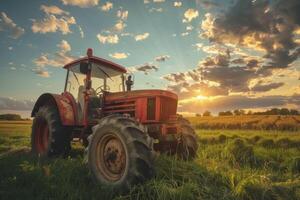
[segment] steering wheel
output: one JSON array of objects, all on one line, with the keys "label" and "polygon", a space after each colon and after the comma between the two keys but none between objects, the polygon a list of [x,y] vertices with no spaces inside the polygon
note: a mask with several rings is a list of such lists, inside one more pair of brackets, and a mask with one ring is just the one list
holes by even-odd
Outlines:
[{"label": "steering wheel", "polygon": [[106,91],[110,91],[110,88],[107,84],[106,89],[105,91],[104,85],[99,86],[101,87],[96,88],[95,92],[96,92],[97,95],[101,95],[100,94],[105,92]]}]

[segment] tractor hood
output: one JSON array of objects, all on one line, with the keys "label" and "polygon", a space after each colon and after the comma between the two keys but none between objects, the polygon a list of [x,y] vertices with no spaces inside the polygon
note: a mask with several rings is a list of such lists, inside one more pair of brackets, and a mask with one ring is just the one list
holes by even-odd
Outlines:
[{"label": "tractor hood", "polygon": [[135,90],[131,91],[121,92],[111,93],[107,93],[104,100],[111,101],[123,99],[132,99],[148,97],[165,97],[173,99],[177,101],[178,100],[178,96],[174,93],[169,91],[163,90]]}]

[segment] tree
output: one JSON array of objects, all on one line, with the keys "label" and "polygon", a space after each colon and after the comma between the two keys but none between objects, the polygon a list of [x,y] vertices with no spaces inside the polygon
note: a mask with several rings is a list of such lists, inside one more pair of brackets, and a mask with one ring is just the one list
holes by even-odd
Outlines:
[{"label": "tree", "polygon": [[235,115],[245,115],[245,111],[241,109],[237,109],[233,111]]},{"label": "tree", "polygon": [[201,114],[197,113],[194,115],[197,117],[201,117]]},{"label": "tree", "polygon": [[205,111],[203,114],[203,116],[211,116],[211,112],[209,111]]},{"label": "tree", "polygon": [[300,114],[298,110],[292,109],[290,111],[291,116],[292,115],[299,115]]},{"label": "tree", "polygon": [[219,116],[231,116],[234,114],[230,111],[227,111],[223,112],[219,112]]},{"label": "tree", "polygon": [[290,112],[287,108],[283,108],[281,109],[280,110],[280,115],[289,115],[290,113]]},{"label": "tree", "polygon": [[0,120],[22,120],[21,116],[17,114],[1,114],[0,116]]}]

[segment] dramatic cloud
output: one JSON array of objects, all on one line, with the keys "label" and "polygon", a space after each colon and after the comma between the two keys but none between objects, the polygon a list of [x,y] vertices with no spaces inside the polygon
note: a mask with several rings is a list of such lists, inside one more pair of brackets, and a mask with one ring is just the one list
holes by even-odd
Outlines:
[{"label": "dramatic cloud", "polygon": [[169,55],[162,55],[157,57],[154,59],[154,60],[158,62],[163,62],[171,58],[170,57]]},{"label": "dramatic cloud", "polygon": [[91,7],[93,6],[97,6],[99,1],[100,0],[60,0],[62,1],[64,5],[68,5],[77,6],[83,8]]},{"label": "dramatic cloud", "polygon": [[19,37],[25,33],[25,30],[22,28],[16,25],[13,20],[8,17],[6,13],[2,12],[1,11],[0,22],[0,32],[3,31],[11,32],[10,33],[10,37],[14,39],[18,39]]},{"label": "dramatic cloud", "polygon": [[117,59],[123,59],[127,58],[129,54],[127,53],[123,53],[115,52],[117,53],[109,54],[110,57]]},{"label": "dramatic cloud", "polygon": [[113,3],[106,1],[108,2],[104,2],[106,3],[100,7],[101,10],[106,12],[112,9],[113,7]]},{"label": "dramatic cloud", "polygon": [[137,66],[131,67],[130,67],[127,69],[131,72],[135,72],[139,71],[145,73],[143,74],[147,75],[152,71],[158,71],[158,69],[159,69],[157,65],[155,65],[152,63],[145,63],[145,64]]},{"label": "dramatic cloud", "polygon": [[199,15],[198,11],[194,9],[189,9],[185,11],[184,14],[185,19],[189,22],[191,22],[195,17],[196,19]]},{"label": "dramatic cloud", "polygon": [[165,76],[163,76],[163,79],[173,82],[178,82],[185,81],[185,77],[186,77],[184,73],[180,72],[178,73],[172,73]]},{"label": "dramatic cloud", "polygon": [[176,1],[173,3],[174,7],[181,7],[182,6],[182,2],[178,1],[177,3]]},{"label": "dramatic cloud", "polygon": [[255,92],[264,92],[269,91],[273,89],[276,89],[283,86],[285,84],[282,82],[275,83],[263,84],[261,82],[257,84],[252,87],[251,90]]},{"label": "dramatic cloud", "polygon": [[138,41],[144,40],[149,37],[150,34],[146,32],[147,33],[140,34],[135,36],[135,40]]},{"label": "dramatic cloud", "polygon": [[18,100],[13,98],[1,97],[0,98],[0,110],[32,110],[33,107],[35,102],[32,100]]},{"label": "dramatic cloud", "polygon": [[210,13],[206,14],[201,26],[203,31],[201,37],[207,38],[211,41],[226,44],[232,44],[239,45],[259,51],[263,52],[266,64],[266,67],[274,69],[275,68],[283,68],[287,67],[299,57],[300,53],[299,45],[297,45],[295,38],[295,32],[299,26],[300,22],[300,16],[298,11],[300,8],[300,2],[296,0],[285,1],[281,0],[271,3],[267,1],[238,0],[226,13],[218,16],[214,16]]},{"label": "dramatic cloud", "polygon": [[118,35],[114,34],[115,35],[110,35],[104,36],[106,35],[97,34],[97,37],[100,42],[104,44],[107,43],[113,44],[117,44],[119,42],[119,38]]},{"label": "dramatic cloud", "polygon": [[69,13],[55,6],[47,6],[41,5],[41,10],[45,12],[46,16],[42,20],[38,20],[32,19],[33,23],[31,28],[34,33],[42,33],[44,34],[50,32],[54,32],[61,31],[63,35],[70,33],[71,33],[70,26],[71,25],[76,24],[76,21],[74,17],[70,16],[69,17]]}]

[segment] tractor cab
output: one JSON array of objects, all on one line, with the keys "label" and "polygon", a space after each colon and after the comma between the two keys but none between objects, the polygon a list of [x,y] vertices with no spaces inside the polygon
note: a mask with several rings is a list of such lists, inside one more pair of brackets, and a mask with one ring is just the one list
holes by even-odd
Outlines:
[{"label": "tractor cab", "polygon": [[92,54],[92,50],[88,48],[87,56],[74,61],[64,66],[65,69],[67,69],[67,76],[65,84],[65,88],[64,92],[67,93],[73,97],[76,104],[78,116],[78,122],[83,123],[87,120],[100,118],[104,100],[104,96],[109,93],[121,92],[125,91],[124,81],[126,72],[125,68],[119,65],[101,58],[95,57]]}]

